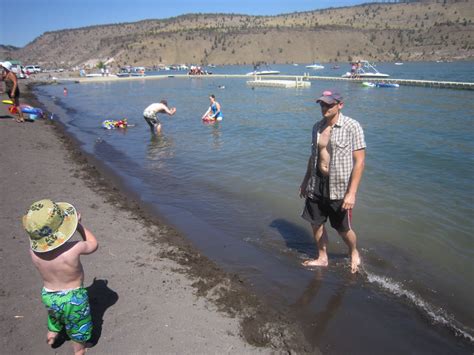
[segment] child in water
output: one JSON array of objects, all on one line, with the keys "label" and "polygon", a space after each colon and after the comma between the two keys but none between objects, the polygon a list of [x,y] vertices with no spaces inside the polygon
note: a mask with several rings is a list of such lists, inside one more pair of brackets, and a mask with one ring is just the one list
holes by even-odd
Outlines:
[{"label": "child in water", "polygon": [[209,98],[210,102],[210,106],[207,111],[206,111],[202,117],[202,120],[207,121],[219,121],[223,119],[223,117],[220,104],[216,101],[215,96],[216,95],[211,94]]}]

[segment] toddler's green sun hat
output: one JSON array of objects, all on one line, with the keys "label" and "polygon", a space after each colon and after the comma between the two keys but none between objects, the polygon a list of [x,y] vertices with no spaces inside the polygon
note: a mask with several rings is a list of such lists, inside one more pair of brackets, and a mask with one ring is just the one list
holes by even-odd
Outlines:
[{"label": "toddler's green sun hat", "polygon": [[75,208],[71,204],[64,202],[54,202],[48,199],[44,199],[33,203],[29,208],[27,212],[23,217],[23,226],[29,236],[31,249],[36,252],[47,252],[55,249],[59,247],[72,237],[77,228],[78,222],[78,216]]}]

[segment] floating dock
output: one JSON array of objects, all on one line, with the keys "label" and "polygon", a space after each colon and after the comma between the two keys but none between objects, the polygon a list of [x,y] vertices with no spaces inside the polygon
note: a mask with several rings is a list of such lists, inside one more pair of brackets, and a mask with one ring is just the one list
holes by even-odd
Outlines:
[{"label": "floating dock", "polygon": [[254,80],[247,81],[247,85],[254,87],[268,87],[291,88],[307,88],[311,86],[310,82],[304,79],[304,77],[298,76],[294,77],[294,80],[262,80],[261,76],[254,76]]},{"label": "floating dock", "polygon": [[[302,76],[288,75],[283,75],[266,75],[264,80],[259,76],[254,76],[254,80],[247,82],[249,86],[257,86],[280,87],[286,88],[311,87],[310,81],[322,80],[331,81],[340,81],[351,82],[360,84],[365,81],[376,82],[396,83],[402,86],[415,86],[446,89],[474,90],[474,82],[437,81],[405,79],[394,79],[390,78],[378,79],[374,79],[368,78],[360,79],[336,77],[312,76],[306,74]],[[170,77],[167,75],[161,75],[146,75],[142,77],[132,77],[120,78],[112,75],[108,77],[68,78],[56,79],[63,81],[73,81],[78,83],[82,83],[104,81],[144,80],[162,79]],[[192,76],[185,74],[175,74],[172,78],[206,79],[204,78],[249,78],[249,76],[242,74],[217,74],[196,76]]]},{"label": "floating dock", "polygon": [[[474,90],[474,83],[472,82],[439,81],[421,80],[407,79],[383,78],[361,78],[357,79],[351,78],[334,77],[314,76],[310,76],[307,74],[302,77],[308,80],[317,80],[340,81],[345,81],[357,83],[361,84],[363,82],[376,82],[395,83],[401,86],[416,86],[436,88],[461,89],[466,90]],[[285,76],[286,78],[290,76]]]}]

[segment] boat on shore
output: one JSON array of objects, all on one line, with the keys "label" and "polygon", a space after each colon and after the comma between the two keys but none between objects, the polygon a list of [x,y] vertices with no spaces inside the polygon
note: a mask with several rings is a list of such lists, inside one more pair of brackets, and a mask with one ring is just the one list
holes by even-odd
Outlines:
[{"label": "boat on shore", "polygon": [[145,74],[145,67],[135,67],[128,66],[120,68],[119,72],[115,74],[117,77],[121,77],[140,76],[144,76]]},{"label": "boat on shore", "polygon": [[85,77],[103,77],[104,75],[100,73],[88,73],[90,74],[86,74]]},{"label": "boat on shore", "polygon": [[380,73],[375,67],[375,65],[365,60],[361,60],[360,62],[359,60],[360,66],[354,71],[356,72],[347,72],[341,76],[344,78],[352,78],[356,79],[361,78],[387,78],[391,75]]}]

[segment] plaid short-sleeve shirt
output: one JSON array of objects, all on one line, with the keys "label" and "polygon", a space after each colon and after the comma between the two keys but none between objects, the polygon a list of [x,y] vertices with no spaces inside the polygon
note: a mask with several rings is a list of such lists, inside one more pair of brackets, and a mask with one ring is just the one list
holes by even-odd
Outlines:
[{"label": "plaid short-sleeve shirt", "polygon": [[[329,194],[331,200],[338,200],[343,199],[348,187],[349,182],[353,167],[353,151],[365,149],[366,145],[362,128],[359,123],[355,120],[345,116],[340,113],[337,123],[333,127],[327,148],[330,156],[329,173]],[[312,167],[310,179],[307,192],[309,197],[314,198],[316,189],[316,175],[318,163],[318,143],[321,129],[326,124],[324,119],[313,125],[312,142],[312,159],[314,163]]]}]

